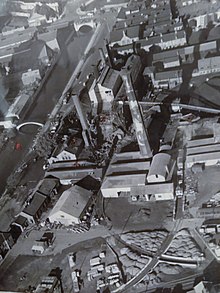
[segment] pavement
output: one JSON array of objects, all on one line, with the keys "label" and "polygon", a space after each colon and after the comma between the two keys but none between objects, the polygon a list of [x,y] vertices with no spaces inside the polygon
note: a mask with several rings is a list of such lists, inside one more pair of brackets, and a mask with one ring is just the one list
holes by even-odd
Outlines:
[{"label": "pavement", "polygon": [[[38,255],[38,257],[53,256],[60,254],[66,249],[76,244],[93,239],[101,237],[104,238],[109,236],[110,234],[108,229],[102,226],[97,226],[94,228],[92,228],[88,231],[84,233],[75,233],[71,231],[67,231],[66,229],[56,230],[50,230],[50,232],[54,232],[56,238],[54,242],[52,247],[47,249],[42,255]],[[14,262],[19,255],[30,256],[34,255],[31,249],[35,241],[40,239],[45,231],[45,229],[41,230],[33,229],[26,239],[24,236],[25,232],[19,237],[17,242],[8,253],[1,265],[0,280],[3,278],[8,269]]]}]

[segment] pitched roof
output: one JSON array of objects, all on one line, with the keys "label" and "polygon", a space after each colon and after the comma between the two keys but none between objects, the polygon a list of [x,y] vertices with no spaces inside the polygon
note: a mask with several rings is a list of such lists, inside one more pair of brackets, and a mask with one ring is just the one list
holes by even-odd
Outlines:
[{"label": "pitched roof", "polygon": [[23,211],[25,213],[32,216],[35,216],[38,211],[42,206],[46,200],[46,196],[45,196],[38,192],[36,192],[33,197],[31,202],[30,203]]},{"label": "pitched roof", "polygon": [[80,217],[80,216],[88,202],[93,193],[79,186],[76,185],[63,192],[61,196],[52,210],[49,216],[50,217],[58,212],[62,211],[62,212],[66,213],[75,217]]}]

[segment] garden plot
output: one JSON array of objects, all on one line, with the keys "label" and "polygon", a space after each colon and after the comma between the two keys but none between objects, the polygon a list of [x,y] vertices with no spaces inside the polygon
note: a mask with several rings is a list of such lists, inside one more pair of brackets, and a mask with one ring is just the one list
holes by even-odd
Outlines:
[{"label": "garden plot", "polygon": [[153,230],[155,231],[137,232],[132,232],[124,234],[121,235],[121,239],[127,243],[128,244],[133,245],[143,250],[152,255],[156,253],[161,246],[168,234],[168,232],[164,230]]},{"label": "garden plot", "polygon": [[129,279],[133,277],[139,273],[141,269],[143,269],[151,260],[151,258],[133,251],[130,249],[126,247],[120,250],[120,254],[119,259],[123,266],[124,271]]},{"label": "garden plot", "polygon": [[200,248],[192,237],[188,230],[186,229],[181,229],[176,235],[172,241],[168,249],[164,255],[187,259],[197,260],[201,255],[202,252]]}]

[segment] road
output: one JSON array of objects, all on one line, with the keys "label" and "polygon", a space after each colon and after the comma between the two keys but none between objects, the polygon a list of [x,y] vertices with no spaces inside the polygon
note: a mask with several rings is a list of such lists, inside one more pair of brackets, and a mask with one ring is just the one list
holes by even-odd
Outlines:
[{"label": "road", "polygon": [[179,229],[180,221],[176,221],[172,231],[170,231],[170,232],[165,240],[162,244],[160,248],[151,260],[144,268],[140,270],[140,272],[129,281],[125,284],[118,288],[113,291],[113,293],[122,292],[127,292],[129,293],[131,288],[138,283],[144,278],[146,277],[147,273],[154,268],[157,264],[161,255],[166,251],[172,241],[175,234],[178,230]]}]

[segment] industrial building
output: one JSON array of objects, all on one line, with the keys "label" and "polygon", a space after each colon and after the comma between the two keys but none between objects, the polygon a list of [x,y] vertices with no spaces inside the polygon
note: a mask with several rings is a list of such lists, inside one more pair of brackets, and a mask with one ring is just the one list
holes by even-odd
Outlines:
[{"label": "industrial building", "polygon": [[86,212],[87,207],[91,204],[92,200],[92,196],[93,194],[92,192],[85,189],[76,185],[72,187],[63,192],[61,196],[52,210],[49,215],[49,219],[51,223],[55,222],[60,223],[66,226],[71,225],[82,223],[81,222],[84,216],[86,216]]}]

